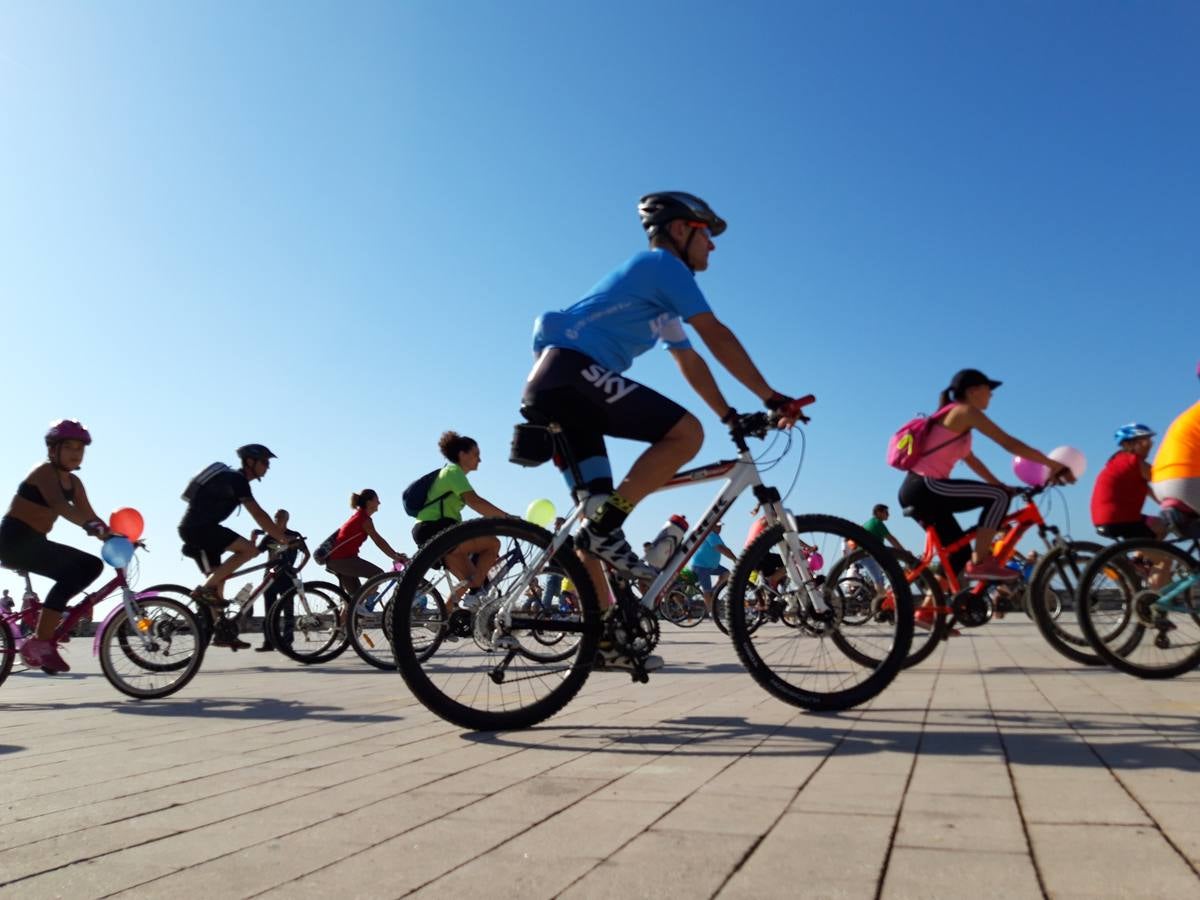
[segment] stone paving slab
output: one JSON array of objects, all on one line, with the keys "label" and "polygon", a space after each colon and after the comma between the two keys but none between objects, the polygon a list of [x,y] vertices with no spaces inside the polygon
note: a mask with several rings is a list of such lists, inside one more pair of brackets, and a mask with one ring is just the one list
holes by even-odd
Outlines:
[{"label": "stone paving slab", "polygon": [[70,677],[15,672],[0,690],[0,898],[280,897],[447,898],[755,897],[907,898],[914,897],[1200,897],[1200,674],[1151,683],[1061,660],[1019,616],[956,637],[867,707],[836,715],[803,713],[768,696],[741,669],[727,640],[708,623],[687,631],[664,626],[665,669],[643,687],[618,674],[596,674],[565,711],[536,730],[498,735],[465,734],[415,703],[397,675],[368,668],[350,654],[322,667],[302,668],[276,657],[213,650],[197,678],[177,696],[160,701],[128,702],[105,682],[83,641],[72,643]]}]

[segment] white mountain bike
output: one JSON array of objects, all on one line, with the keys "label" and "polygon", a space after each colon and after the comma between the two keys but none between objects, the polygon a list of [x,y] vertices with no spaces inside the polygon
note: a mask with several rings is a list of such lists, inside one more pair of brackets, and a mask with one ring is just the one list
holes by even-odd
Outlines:
[{"label": "white mountain bike", "polygon": [[[414,695],[433,713],[473,731],[529,727],[557,713],[577,693],[592,670],[602,635],[632,661],[632,678],[644,682],[648,677],[643,664],[659,635],[652,611],[697,547],[745,490],[751,489],[766,519],[766,528],[746,547],[733,570],[728,589],[729,629],[739,657],[758,683],[779,699],[809,710],[845,710],[875,697],[894,679],[909,650],[913,627],[912,596],[899,564],[877,539],[854,523],[829,515],[795,515],[784,508],[779,491],[763,484],[746,438],[764,438],[777,423],[765,413],[738,416],[729,428],[738,452],[736,458],[680,472],[663,489],[726,478],[716,498],[650,584],[639,584],[607,568],[607,586],[617,604],[602,613],[591,579],[573,547],[572,536],[583,520],[583,504],[577,504],[556,533],[516,519],[483,518],[461,523],[438,534],[417,552],[402,579],[390,613],[416,608],[418,595],[433,585],[443,598],[462,594],[462,582],[442,567],[442,560],[464,542],[490,536],[500,541],[501,553],[484,586],[483,600],[470,609],[450,609],[434,653],[429,653],[429,637],[399,621],[390,628],[397,666]],[[847,539],[875,559],[884,575],[878,594],[895,597],[895,607],[862,619],[858,584],[853,602],[844,596],[840,584],[826,577]],[[580,484],[584,481],[559,426],[524,410],[531,424],[518,425],[521,463],[538,464],[558,453]],[[569,614],[548,615],[537,601],[550,577],[571,579],[580,601]],[[747,622],[746,605],[770,611],[758,628]],[[850,602],[855,604],[855,627],[840,632],[842,615]]]}]

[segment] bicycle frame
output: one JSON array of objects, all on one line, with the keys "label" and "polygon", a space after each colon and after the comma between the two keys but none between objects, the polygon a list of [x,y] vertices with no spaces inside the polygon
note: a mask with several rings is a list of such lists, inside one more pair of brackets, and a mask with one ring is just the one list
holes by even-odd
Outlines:
[{"label": "bicycle frame", "polygon": [[[277,578],[286,575],[292,581],[297,597],[302,603],[306,604],[302,583],[299,577],[299,569],[282,565],[279,560],[271,559],[266,562],[247,567],[237,571],[230,575],[226,581],[261,570],[266,570],[263,577],[232,618],[240,625],[252,609],[255,602]],[[304,610],[308,612],[307,605]],[[264,615],[269,611],[264,610]]]},{"label": "bicycle frame", "polygon": [[[795,520],[783,506],[778,490],[763,485],[757,466],[740,431],[732,435],[739,451],[737,459],[725,460],[679,472],[659,491],[729,477],[695,526],[689,531],[642,596],[641,603],[651,609],[669,589],[692,554],[745,490],[751,489],[759,503],[769,527],[785,526],[784,540],[787,546],[784,562],[789,579],[804,589],[804,595],[817,613],[826,613],[829,607],[807,564],[804,548],[795,530]],[[546,548],[542,550],[508,593],[497,612],[497,629],[512,627],[513,608],[537,575],[566,544],[583,515],[583,502],[576,504]],[[564,454],[574,475],[574,484],[584,483],[575,462],[569,454]],[[793,595],[788,600],[789,610],[794,611],[801,599]],[[558,444],[561,431],[556,425],[548,425]],[[611,570],[607,575],[611,590],[614,576]]]},{"label": "bicycle frame", "polygon": [[[999,532],[1003,535],[994,554],[997,560],[1005,562],[1012,558],[1020,541],[1030,528],[1036,527],[1049,549],[1054,543],[1045,537],[1049,532],[1058,535],[1057,528],[1046,523],[1035,503],[1030,499],[1026,506],[1008,515],[1002,520]],[[912,584],[929,568],[936,554],[952,597],[963,590],[951,563],[951,557],[957,551],[967,547],[974,541],[977,529],[972,529],[948,546],[943,546],[934,529],[927,526],[924,551],[917,565],[911,568],[906,574],[907,581]],[[989,585],[985,582],[977,582],[971,588],[974,593],[982,593]]]},{"label": "bicycle frame", "polygon": [[[58,641],[67,636],[75,625],[98,604],[119,588],[122,595],[122,603],[110,611],[96,629],[93,640],[93,655],[99,655],[101,637],[109,621],[124,610],[130,622],[139,623],[143,620],[134,602],[139,598],[157,596],[156,592],[146,592],[135,594],[128,585],[124,568],[117,568],[113,578],[99,589],[84,595],[78,603],[66,609],[54,635],[54,640]],[[15,648],[19,648],[21,644],[27,637],[20,634],[18,623],[22,620],[25,612],[24,607],[26,598],[32,598],[34,607],[39,613],[44,606],[32,586],[30,574],[24,574],[25,590],[22,600],[22,609],[0,617],[5,627],[9,628],[15,640]]]}]

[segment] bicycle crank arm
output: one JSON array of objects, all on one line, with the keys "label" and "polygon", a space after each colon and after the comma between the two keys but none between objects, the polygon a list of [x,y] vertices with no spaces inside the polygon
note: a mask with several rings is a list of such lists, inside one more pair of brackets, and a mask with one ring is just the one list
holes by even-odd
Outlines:
[{"label": "bicycle crank arm", "polygon": [[501,684],[505,681],[507,669],[516,655],[516,649],[509,649],[505,656],[489,674],[489,678],[496,684]]}]

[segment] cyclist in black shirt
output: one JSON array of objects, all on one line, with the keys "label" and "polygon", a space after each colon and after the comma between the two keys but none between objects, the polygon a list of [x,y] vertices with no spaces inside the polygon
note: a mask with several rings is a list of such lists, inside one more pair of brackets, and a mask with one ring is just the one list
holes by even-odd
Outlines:
[{"label": "cyclist in black shirt", "polygon": [[[237,449],[242,468],[217,473],[198,488],[180,523],[178,531],[184,542],[183,553],[196,561],[208,578],[192,595],[198,604],[209,607],[216,621],[225,602],[223,596],[224,583],[236,570],[255,556],[258,551],[252,542],[220,524],[243,505],[265,533],[282,544],[288,543],[287,534],[266,513],[251,495],[250,480],[260,480],[265,475],[275,454],[262,444],[248,444]],[[234,636],[219,632],[214,638],[214,646],[249,647]],[[221,556],[226,552],[233,554],[222,563]]]}]

